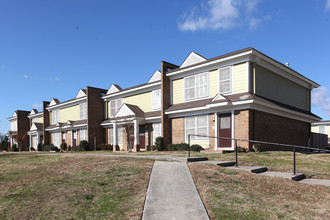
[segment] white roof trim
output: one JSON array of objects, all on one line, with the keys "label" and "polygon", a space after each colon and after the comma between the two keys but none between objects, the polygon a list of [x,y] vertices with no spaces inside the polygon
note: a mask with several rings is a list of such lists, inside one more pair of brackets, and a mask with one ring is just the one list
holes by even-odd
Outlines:
[{"label": "white roof trim", "polygon": [[30,129],[30,131],[37,131],[38,130],[35,124],[36,123],[33,123]]},{"label": "white roof trim", "polygon": [[16,111],[14,112],[12,117],[17,117],[17,112]]},{"label": "white roof trim", "polygon": [[45,109],[50,110],[54,109],[65,106],[68,107],[72,105],[79,104],[80,104],[79,102],[83,103],[83,101],[87,100],[87,99],[86,95],[85,97],[83,97],[76,99],[70,100],[72,101],[63,102],[54,106],[49,106]]},{"label": "white roof trim", "polygon": [[30,115],[33,115],[39,113],[38,110],[34,109],[32,109],[30,113]]},{"label": "white roof trim", "polygon": [[149,79],[148,83],[150,83],[161,80],[161,72],[157,70],[157,72],[156,70],[150,79]]},{"label": "white roof trim", "polygon": [[86,95],[86,93],[81,89],[80,89],[77,94],[75,98],[77,99],[78,98],[85,97]]},{"label": "white roof trim", "polygon": [[120,87],[119,89],[115,84],[112,84],[106,94],[110,94],[120,91]]},{"label": "white roof trim", "polygon": [[135,113],[125,104],[123,104],[116,114],[115,117],[115,118],[119,117],[134,116],[135,116]]},{"label": "white roof trim", "polygon": [[195,64],[208,60],[206,59],[200,55],[194,52],[191,52],[185,60],[181,65],[180,68],[181,68]]},{"label": "white roof trim", "polygon": [[58,104],[60,103],[54,100],[56,99],[52,99],[49,105],[49,106],[53,106]]}]

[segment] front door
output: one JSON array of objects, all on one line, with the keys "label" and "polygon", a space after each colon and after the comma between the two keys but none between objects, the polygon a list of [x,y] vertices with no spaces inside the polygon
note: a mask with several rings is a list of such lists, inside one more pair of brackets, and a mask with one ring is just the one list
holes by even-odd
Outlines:
[{"label": "front door", "polygon": [[144,150],[145,148],[145,127],[146,126],[143,125],[139,126],[139,143],[140,149]]},{"label": "front door", "polygon": [[231,126],[231,114],[219,114],[218,117],[218,137],[222,137],[218,139],[218,148],[230,148],[232,143],[231,139],[222,139],[225,138],[230,138],[232,137]]}]

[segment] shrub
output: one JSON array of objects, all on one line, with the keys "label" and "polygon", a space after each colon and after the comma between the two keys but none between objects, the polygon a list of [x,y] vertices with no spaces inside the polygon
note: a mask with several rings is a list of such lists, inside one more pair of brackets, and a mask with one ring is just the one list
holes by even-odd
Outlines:
[{"label": "shrub", "polygon": [[45,146],[41,143],[40,142],[37,146],[38,151],[43,151],[43,147]]},{"label": "shrub", "polygon": [[79,147],[79,148],[85,150],[86,152],[89,148],[89,145],[87,141],[86,140],[82,140],[81,142],[80,140]]},{"label": "shrub", "polygon": [[97,150],[108,150],[112,151],[113,149],[113,145],[109,145],[102,143],[97,146]]},{"label": "shrub", "polygon": [[237,146],[237,151],[240,152],[246,153],[247,151],[247,149],[239,146]]},{"label": "shrub", "polygon": [[66,143],[62,143],[60,146],[60,147],[62,151],[66,151],[67,149],[67,144]]},{"label": "shrub", "polygon": [[51,146],[50,145],[46,145],[43,147],[43,151],[50,151],[51,150]]},{"label": "shrub", "polygon": [[156,138],[155,143],[155,149],[158,151],[163,151],[164,150],[163,141],[163,137],[160,136]]},{"label": "shrub", "polygon": [[72,146],[71,150],[74,151],[84,151],[84,148],[79,145],[77,146]]},{"label": "shrub", "polygon": [[51,151],[57,151],[55,152],[59,151],[59,148],[53,145],[51,145],[50,148]]},{"label": "shrub", "polygon": [[11,148],[11,151],[14,152],[18,151],[17,145],[15,144],[13,144]]},{"label": "shrub", "polygon": [[151,148],[148,144],[146,148],[148,150],[146,151],[151,151]]},{"label": "shrub", "polygon": [[191,151],[194,151],[201,152],[199,151],[203,150],[205,149],[201,146],[197,144],[193,144],[195,145],[191,145]]},{"label": "shrub", "polygon": [[252,147],[255,152],[260,152],[262,147],[261,144],[253,144]]}]

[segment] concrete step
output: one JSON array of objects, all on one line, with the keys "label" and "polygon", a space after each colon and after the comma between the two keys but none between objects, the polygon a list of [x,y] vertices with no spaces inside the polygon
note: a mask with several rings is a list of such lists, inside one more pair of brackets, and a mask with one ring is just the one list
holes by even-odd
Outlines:
[{"label": "concrete step", "polygon": [[202,161],[206,161],[209,159],[206,157],[189,157],[188,159],[187,157],[187,162],[195,162]]},{"label": "concrete step", "polygon": [[269,176],[276,177],[280,177],[290,179],[295,181],[299,181],[300,180],[305,179],[305,175],[301,173],[296,173],[295,175],[291,173],[282,172],[278,172],[268,171],[269,172],[260,173],[259,175]]},{"label": "concrete step", "polygon": [[246,166],[237,166],[239,167],[234,166],[232,167],[228,167],[231,169],[237,169],[242,170],[249,171],[253,173],[262,173],[267,171],[268,170],[267,167],[262,167]]},{"label": "concrete step", "polygon": [[220,162],[216,164],[219,166],[224,167],[228,167],[235,166],[236,163],[233,161],[218,161]]}]

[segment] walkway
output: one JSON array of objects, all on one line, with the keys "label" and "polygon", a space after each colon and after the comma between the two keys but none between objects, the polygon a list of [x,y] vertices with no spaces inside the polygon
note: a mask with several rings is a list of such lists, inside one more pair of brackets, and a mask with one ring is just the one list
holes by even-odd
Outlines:
[{"label": "walkway", "polygon": [[200,198],[188,167],[186,163],[178,162],[173,162],[155,161],[154,166],[152,170],[142,219],[146,220],[161,219],[168,220],[172,219],[189,220],[199,219],[197,220],[209,219],[206,211]]}]

